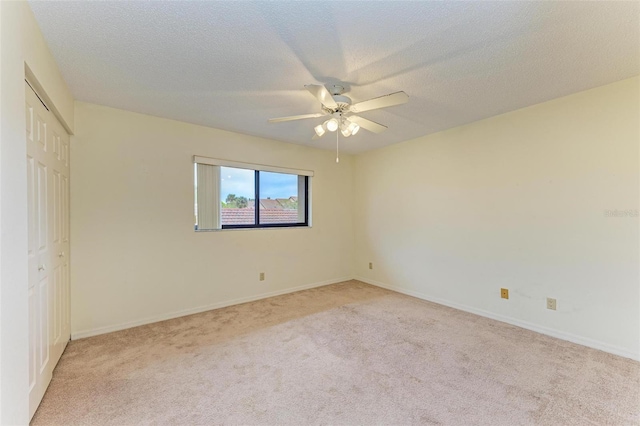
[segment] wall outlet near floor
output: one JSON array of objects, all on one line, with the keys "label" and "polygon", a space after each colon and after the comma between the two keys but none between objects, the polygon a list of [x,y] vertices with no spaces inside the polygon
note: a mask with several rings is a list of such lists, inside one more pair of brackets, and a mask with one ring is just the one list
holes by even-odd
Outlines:
[{"label": "wall outlet near floor", "polygon": [[547,309],[554,310],[556,310],[556,299],[552,298],[547,298]]},{"label": "wall outlet near floor", "polygon": [[264,272],[260,272],[259,279],[260,281],[264,281],[265,279],[265,274]]},{"label": "wall outlet near floor", "polygon": [[505,299],[509,299],[509,290],[505,288],[501,288],[501,298]]},{"label": "wall outlet near floor", "polygon": [[371,262],[369,262],[369,269],[372,270],[373,268],[373,263]]}]

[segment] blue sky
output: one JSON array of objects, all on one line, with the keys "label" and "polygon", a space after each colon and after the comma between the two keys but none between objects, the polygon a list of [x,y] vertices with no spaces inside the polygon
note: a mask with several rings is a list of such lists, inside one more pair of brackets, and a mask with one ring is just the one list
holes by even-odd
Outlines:
[{"label": "blue sky", "polygon": [[[254,189],[254,170],[249,170],[225,167],[221,167],[221,198],[224,202],[228,194],[233,194],[251,199],[255,198]],[[261,181],[260,184],[260,198],[287,198],[298,195],[298,179],[297,175],[284,174],[280,173],[262,172],[260,174]]]}]

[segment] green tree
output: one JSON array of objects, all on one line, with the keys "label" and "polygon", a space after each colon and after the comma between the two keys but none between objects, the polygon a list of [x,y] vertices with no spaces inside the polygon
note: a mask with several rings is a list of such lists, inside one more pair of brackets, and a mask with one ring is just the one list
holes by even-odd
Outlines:
[{"label": "green tree", "polygon": [[228,194],[226,198],[226,203],[229,204],[233,204],[236,200],[237,198],[235,194]]},{"label": "green tree", "polygon": [[238,209],[239,208],[247,208],[248,206],[248,200],[246,197],[242,196],[235,198],[235,203]]}]

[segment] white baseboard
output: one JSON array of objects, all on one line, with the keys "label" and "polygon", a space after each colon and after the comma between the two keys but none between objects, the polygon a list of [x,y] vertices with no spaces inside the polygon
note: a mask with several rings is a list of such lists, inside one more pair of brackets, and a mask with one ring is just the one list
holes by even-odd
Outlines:
[{"label": "white baseboard", "polygon": [[253,296],[225,301],[159,315],[109,326],[100,327],[93,329],[79,331],[71,333],[71,339],[74,340],[108,333],[153,323],[212,310],[272,297],[304,290],[343,282],[353,279],[350,276],[341,278],[303,285],[286,289],[269,292]]},{"label": "white baseboard", "polygon": [[353,279],[369,284],[425,300],[456,309],[499,321],[533,331],[539,333],[609,353],[638,361],[640,361],[640,354],[632,352],[626,349],[617,346],[553,329],[499,314],[438,298],[432,297],[420,292],[405,289],[363,277],[357,276]]}]

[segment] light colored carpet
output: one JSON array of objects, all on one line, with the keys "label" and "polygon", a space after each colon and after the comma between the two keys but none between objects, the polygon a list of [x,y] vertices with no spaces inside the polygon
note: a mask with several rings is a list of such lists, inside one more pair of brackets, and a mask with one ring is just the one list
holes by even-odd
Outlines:
[{"label": "light colored carpet", "polygon": [[547,425],[638,424],[640,420],[640,363],[354,281],[337,284],[71,342],[54,373],[53,380],[32,423],[38,425],[120,425],[158,424],[175,425],[251,424],[341,424],[360,425],[383,424],[510,425],[533,424]]}]

